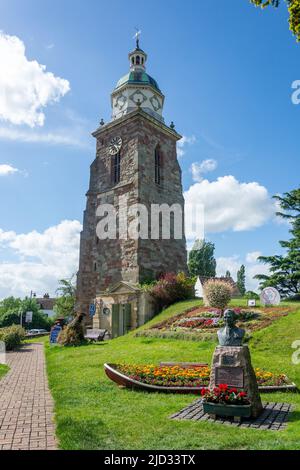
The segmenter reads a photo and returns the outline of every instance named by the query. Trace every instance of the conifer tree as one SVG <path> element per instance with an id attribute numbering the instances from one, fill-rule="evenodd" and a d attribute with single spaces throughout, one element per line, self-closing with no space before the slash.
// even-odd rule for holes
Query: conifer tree
<path id="1" fill-rule="evenodd" d="M 189 255 L 189 260 L 188 265 L 190 274 L 191 276 L 216 277 L 216 261 L 214 255 L 215 246 L 213 243 L 202 240 L 196 240 L 192 250 Z"/>
<path id="2" fill-rule="evenodd" d="M 283 255 L 261 256 L 257 260 L 270 265 L 270 275 L 259 274 L 254 277 L 262 282 L 260 284 L 261 289 L 270 286 L 275 287 L 283 297 L 287 297 L 295 295 L 299 295 L 300 291 L 300 187 L 281 196 L 274 196 L 279 202 L 281 209 L 276 215 L 290 222 L 291 228 L 288 232 L 292 235 L 289 241 L 279 241 L 281 247 L 287 251 Z"/>

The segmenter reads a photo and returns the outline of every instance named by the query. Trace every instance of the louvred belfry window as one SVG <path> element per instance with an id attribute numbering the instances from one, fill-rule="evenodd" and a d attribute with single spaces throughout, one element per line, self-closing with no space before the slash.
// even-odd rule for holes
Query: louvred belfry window
<path id="1" fill-rule="evenodd" d="M 113 180 L 115 184 L 119 183 L 120 181 L 120 152 L 118 152 L 113 158 Z"/>
<path id="2" fill-rule="evenodd" d="M 156 147 L 155 152 L 155 182 L 156 184 L 160 184 L 161 182 L 161 156 L 160 152 L 159 147 Z"/>

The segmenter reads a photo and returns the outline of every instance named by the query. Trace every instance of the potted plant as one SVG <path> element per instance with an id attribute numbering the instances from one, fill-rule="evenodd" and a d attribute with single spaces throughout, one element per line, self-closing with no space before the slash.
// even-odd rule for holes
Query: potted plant
<path id="1" fill-rule="evenodd" d="M 236 388 L 230 387 L 226 384 L 221 384 L 212 390 L 206 388 L 201 390 L 201 394 L 203 398 L 203 411 L 214 418 L 217 416 L 233 416 L 235 421 L 240 421 L 242 417 L 251 417 L 251 404 L 244 391 L 238 391 Z"/>

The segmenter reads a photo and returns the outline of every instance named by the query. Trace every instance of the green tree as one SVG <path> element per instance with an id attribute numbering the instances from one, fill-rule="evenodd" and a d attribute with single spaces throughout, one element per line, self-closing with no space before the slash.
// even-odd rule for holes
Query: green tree
<path id="1" fill-rule="evenodd" d="M 203 240 L 196 240 L 192 250 L 189 255 L 189 260 L 188 264 L 189 270 L 191 276 L 195 276 L 216 277 L 216 261 L 214 255 L 215 246 L 213 243 Z"/>
<path id="2" fill-rule="evenodd" d="M 248 299 L 252 299 L 259 300 L 259 296 L 256 292 L 252 291 L 247 291 L 245 294 L 245 298 Z"/>
<path id="3" fill-rule="evenodd" d="M 61 279 L 59 282 L 59 286 L 55 292 L 61 295 L 57 299 L 54 306 L 54 310 L 56 314 L 56 317 L 60 317 L 67 318 L 74 315 L 74 311 L 76 299 L 76 287 L 73 281 L 74 275 L 69 279 Z"/>
<path id="4" fill-rule="evenodd" d="M 20 322 L 20 312 L 21 304 L 22 302 L 20 298 L 16 298 L 12 296 L 1 300 L 0 303 L 0 327 L 3 327 L 10 326 L 14 324 L 19 324 Z"/>
<path id="5" fill-rule="evenodd" d="M 229 270 L 227 270 L 225 274 L 225 278 L 231 278 L 231 274 Z"/>
<path id="6" fill-rule="evenodd" d="M 21 323 L 21 314 L 22 316 L 22 325 L 29 329 L 34 328 L 40 328 L 49 329 L 51 325 L 51 321 L 43 312 L 37 302 L 36 299 L 27 297 L 23 300 L 19 298 L 9 297 L 10 298 L 3 299 L 0 303 L 0 327 L 7 327 L 12 325 Z M 26 314 L 29 311 L 33 312 L 32 321 L 33 322 L 25 324 Z"/>
<path id="7" fill-rule="evenodd" d="M 300 0 L 285 0 L 288 8 L 289 14 L 289 27 L 292 32 L 296 37 L 298 43 L 300 40 Z M 269 6 L 278 7 L 280 3 L 280 0 L 250 0 L 251 3 L 258 7 L 265 8 Z"/>
<path id="8" fill-rule="evenodd" d="M 276 212 L 278 216 L 289 221 L 291 228 L 289 232 L 291 235 L 291 239 L 287 241 L 279 241 L 279 245 L 287 251 L 282 255 L 264 256 L 260 256 L 258 260 L 270 266 L 270 275 L 259 274 L 254 277 L 261 281 L 260 286 L 262 289 L 269 286 L 275 287 L 283 297 L 288 297 L 294 295 L 299 295 L 300 291 L 300 188 L 299 188 L 286 193 L 282 196 L 273 196 L 279 203 L 282 211 Z"/>
<path id="9" fill-rule="evenodd" d="M 244 296 L 246 291 L 245 282 L 246 277 L 245 276 L 245 267 L 246 266 L 242 265 L 241 266 L 237 273 L 237 285 L 242 295 L 243 296 Z"/>

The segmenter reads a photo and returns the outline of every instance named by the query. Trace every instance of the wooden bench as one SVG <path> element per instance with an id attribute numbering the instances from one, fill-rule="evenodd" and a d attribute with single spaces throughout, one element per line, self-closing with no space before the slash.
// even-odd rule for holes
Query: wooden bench
<path id="1" fill-rule="evenodd" d="M 107 331 L 106 329 L 87 329 L 86 333 L 84 336 L 85 339 L 91 341 L 103 341 Z"/>

